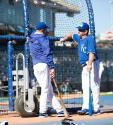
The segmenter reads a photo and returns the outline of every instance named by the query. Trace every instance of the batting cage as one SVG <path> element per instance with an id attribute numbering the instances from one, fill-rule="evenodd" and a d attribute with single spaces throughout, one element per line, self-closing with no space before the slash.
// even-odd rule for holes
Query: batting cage
<path id="1" fill-rule="evenodd" d="M 37 22 L 45 22 L 49 26 L 50 34 L 49 39 L 51 48 L 53 52 L 53 58 L 55 65 L 56 77 L 58 84 L 58 88 L 60 92 L 64 101 L 65 105 L 67 109 L 73 109 L 73 111 L 77 110 L 77 109 L 81 108 L 82 100 L 81 74 L 82 67 L 78 63 L 77 51 L 71 42 L 67 42 L 64 46 L 60 41 L 60 38 L 71 32 L 77 32 L 76 27 L 82 22 L 87 22 L 90 27 L 90 33 L 95 37 L 95 29 L 94 16 L 91 1 L 89 0 L 7 0 L 3 1 L 0 1 L 1 6 L 0 7 L 0 35 L 0 95 L 0 114 L 2 114 L 6 111 L 12 111 L 16 110 L 22 117 L 34 116 L 38 113 L 39 107 L 39 102 L 40 88 L 34 76 L 33 69 L 32 61 L 29 53 L 28 38 L 31 33 L 35 30 L 35 26 Z M 112 56 L 108 57 L 107 50 L 98 48 L 99 56 L 105 67 L 105 71 L 102 77 L 103 78 L 102 82 L 103 82 L 101 90 L 102 92 L 107 91 L 105 92 L 112 91 L 105 98 L 113 99 L 112 90 L 113 92 L 113 84 L 111 84 L 111 87 L 106 88 L 107 84 L 105 83 L 111 83 L 113 80 L 111 75 L 113 72 L 112 67 L 113 69 L 112 62 Z M 110 100 L 108 105 L 108 103 L 104 101 L 103 96 L 101 96 L 102 102 L 109 106 L 113 104 Z M 54 85 L 54 91 L 57 97 L 56 87 Z M 111 53 L 113 50 L 109 49 Z M 110 73 L 108 70 L 109 67 Z M 35 104 L 33 108 L 34 102 Z"/>

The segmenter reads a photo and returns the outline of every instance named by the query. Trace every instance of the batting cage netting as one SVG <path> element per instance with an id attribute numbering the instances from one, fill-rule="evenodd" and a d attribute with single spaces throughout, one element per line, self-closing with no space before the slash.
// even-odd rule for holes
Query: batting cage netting
<path id="1" fill-rule="evenodd" d="M 35 26 L 37 22 L 45 22 L 50 28 L 50 40 L 51 48 L 53 52 L 53 57 L 55 65 L 56 77 L 58 84 L 59 89 L 62 94 L 65 103 L 67 108 L 80 108 L 82 103 L 82 99 L 81 76 L 81 72 L 82 68 L 78 63 L 77 52 L 76 48 L 69 42 L 66 43 L 65 46 L 59 42 L 60 38 L 71 32 L 77 32 L 76 27 L 82 22 L 87 22 L 90 26 L 90 32 L 95 38 L 95 31 L 94 16 L 91 1 L 89 0 L 27 0 L 5 0 L 0 2 L 0 60 L 0 115 L 9 110 L 12 111 L 15 105 L 14 100 L 22 93 L 24 93 L 25 71 L 24 63 L 28 65 L 29 79 L 27 79 L 29 84 L 30 84 L 30 88 L 34 89 L 36 95 L 40 95 L 40 88 L 33 74 L 32 62 L 29 53 L 29 48 L 26 49 L 25 42 L 26 44 L 26 39 L 34 30 Z M 111 75 L 113 72 L 113 67 L 111 62 L 112 60 L 112 56 L 108 57 L 107 50 L 101 49 L 98 48 L 99 56 L 103 62 L 106 70 L 103 74 L 102 79 L 103 77 L 102 83 L 103 82 L 101 90 L 103 92 L 110 92 L 110 96 L 105 96 L 108 97 L 109 103 L 103 101 L 103 96 L 101 97 L 102 101 L 107 105 L 112 105 L 111 98 L 112 98 L 113 84 L 109 87 L 105 88 L 107 82 L 109 86 L 112 81 L 113 82 Z M 113 50 L 109 49 L 111 53 Z M 110 72 L 109 73 L 108 68 L 110 68 Z M 106 72 L 108 77 L 106 79 Z M 108 61 L 110 62 L 108 67 Z M 54 89 L 56 94 L 55 87 Z"/>

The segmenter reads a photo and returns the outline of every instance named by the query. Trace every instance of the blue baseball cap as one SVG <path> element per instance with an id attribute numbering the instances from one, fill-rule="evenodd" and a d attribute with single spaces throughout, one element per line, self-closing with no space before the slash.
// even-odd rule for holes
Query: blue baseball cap
<path id="1" fill-rule="evenodd" d="M 49 28 L 46 24 L 45 22 L 40 22 L 36 24 L 36 29 L 39 30 Z"/>
<path id="2" fill-rule="evenodd" d="M 77 30 L 89 30 L 89 25 L 87 23 L 83 22 L 77 27 L 75 27 L 79 29 Z"/>

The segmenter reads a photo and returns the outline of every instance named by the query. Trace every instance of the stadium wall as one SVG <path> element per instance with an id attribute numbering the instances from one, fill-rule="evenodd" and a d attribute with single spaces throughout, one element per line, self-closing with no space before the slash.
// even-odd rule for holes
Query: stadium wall
<path id="1" fill-rule="evenodd" d="M 4 33 L 5 28 L 7 31 L 7 27 L 16 32 L 24 32 L 24 18 L 23 13 L 22 9 L 23 11 L 23 6 L 21 2 L 17 2 L 17 3 L 15 2 L 13 6 L 12 1 L 10 4 L 9 0 L 3 0 L 1 1 L 0 2 L 0 30 L 3 30 Z M 34 25 L 38 22 L 42 21 L 46 22 L 50 29 L 51 34 L 54 34 L 54 26 L 55 28 L 54 19 L 55 17 L 54 16 L 55 12 L 50 8 L 48 8 L 38 7 L 33 4 L 29 3 L 32 4 L 28 7 L 30 7 L 30 11 L 29 16 L 30 27 L 34 27 Z"/>

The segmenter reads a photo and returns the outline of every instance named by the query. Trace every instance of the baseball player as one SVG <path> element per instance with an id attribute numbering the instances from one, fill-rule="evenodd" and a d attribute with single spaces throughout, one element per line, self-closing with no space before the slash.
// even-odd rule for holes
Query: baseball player
<path id="1" fill-rule="evenodd" d="M 55 77 L 54 63 L 53 62 L 52 53 L 50 49 L 49 42 L 49 40 L 47 36 L 48 34 L 48 30 L 47 32 L 48 26 L 43 22 L 38 22 L 36 26 L 36 31 L 32 33 L 29 39 L 29 41 L 30 53 L 32 58 L 33 64 L 34 74 L 41 88 L 40 103 L 39 117 L 46 117 L 48 116 L 47 111 L 48 107 L 48 103 L 50 103 L 51 102 L 53 107 L 56 111 L 58 116 L 64 116 L 64 112 L 59 102 L 54 95 L 53 90 L 53 88 L 51 84 L 51 78 Z"/>
<path id="2" fill-rule="evenodd" d="M 87 23 L 83 22 L 82 22 L 80 26 L 76 27 L 78 28 L 78 34 L 75 34 L 71 33 L 63 38 L 61 38 L 61 42 L 64 42 L 73 39 L 74 43 L 78 48 L 78 60 L 80 64 L 83 68 L 82 73 L 82 83 L 83 97 L 83 101 L 82 108 L 79 112 L 78 110 L 78 114 L 82 115 L 84 114 L 88 114 L 88 112 L 89 106 L 88 108 L 89 100 L 89 71 L 91 75 L 91 88 L 93 100 L 93 113 L 98 114 L 96 113 L 100 113 L 99 105 L 99 101 L 100 85 L 100 77 L 102 73 L 103 69 L 102 65 L 100 68 L 100 63 L 98 59 L 96 48 L 96 43 L 93 37 L 94 36 L 89 35 L 89 25 Z"/>

